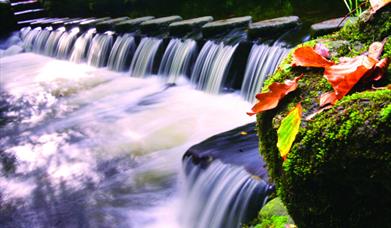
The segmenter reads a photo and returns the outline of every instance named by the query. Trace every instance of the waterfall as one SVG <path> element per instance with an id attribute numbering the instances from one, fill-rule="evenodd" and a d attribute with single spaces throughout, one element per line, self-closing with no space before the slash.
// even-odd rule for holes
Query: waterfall
<path id="1" fill-rule="evenodd" d="M 71 50 L 75 42 L 80 31 L 79 28 L 74 28 L 69 31 L 65 32 L 64 32 L 59 40 L 58 45 L 57 58 L 62 59 L 69 59 L 70 53 Z"/>
<path id="2" fill-rule="evenodd" d="M 117 37 L 110 54 L 108 62 L 108 68 L 112 70 L 119 71 L 124 71 L 130 68 L 130 62 L 133 56 L 136 46 L 135 41 L 133 35 L 129 34 L 124 34 L 124 35 Z"/>
<path id="3" fill-rule="evenodd" d="M 217 160 L 211 162 L 209 166 L 205 169 L 197 165 L 193 165 L 191 158 L 184 159 L 184 169 L 187 174 L 186 183 L 186 191 L 185 200 L 183 204 L 184 217 L 181 221 L 185 227 L 192 228 L 203 228 L 207 227 L 220 228 L 228 227 L 237 228 L 253 219 L 266 200 L 267 190 L 268 186 L 266 182 L 260 179 L 255 179 L 241 167 L 224 164 Z"/>
<path id="4" fill-rule="evenodd" d="M 77 39 L 74 46 L 71 54 L 70 61 L 77 63 L 82 63 L 80 62 L 86 61 L 88 51 L 92 40 L 96 32 L 96 29 L 90 29 L 79 37 Z"/>
<path id="5" fill-rule="evenodd" d="M 148 75 L 152 74 L 153 66 L 156 54 L 162 42 L 162 39 L 147 37 L 142 39 L 136 51 L 132 60 L 130 68 L 130 72 L 131 76 L 136 77 L 144 77 Z"/>
<path id="6" fill-rule="evenodd" d="M 180 76 L 188 76 L 192 62 L 196 53 L 197 45 L 195 41 L 190 39 L 184 40 L 176 39 L 172 39 L 168 45 L 164 54 L 159 70 L 159 75 L 163 76 L 168 78 L 167 83 L 175 83 L 177 78 Z"/>
<path id="7" fill-rule="evenodd" d="M 220 92 L 223 83 L 226 76 L 231 63 L 232 57 L 238 45 L 238 44 L 233 46 L 222 43 L 216 43 L 213 41 L 208 41 L 203 47 L 198 57 L 191 77 L 191 81 L 196 84 L 196 88 L 204 91 L 209 93 L 216 94 Z"/>
<path id="8" fill-rule="evenodd" d="M 34 42 L 32 51 L 36 53 L 44 54 L 44 49 L 45 47 L 52 30 L 52 28 L 51 27 L 47 27 L 44 29 L 40 30 L 36 37 Z"/>
<path id="9" fill-rule="evenodd" d="M 87 60 L 88 64 L 97 67 L 105 67 L 107 64 L 108 56 L 113 44 L 113 34 L 108 32 L 107 32 L 103 34 L 97 34 L 93 39 L 88 53 L 88 57 Z"/>
<path id="10" fill-rule="evenodd" d="M 263 85 L 264 80 L 270 75 L 274 73 L 279 64 L 288 52 L 290 50 L 288 49 L 277 46 L 270 46 L 262 44 L 254 44 L 251 50 L 247 63 L 246 70 L 241 90 L 241 94 L 244 99 L 250 102 L 254 102 L 256 93 L 260 92 Z"/>
<path id="11" fill-rule="evenodd" d="M 44 50 L 44 54 L 48 56 L 54 57 L 58 55 L 57 54 L 58 49 L 57 49 L 59 41 L 62 35 L 65 31 L 65 27 L 61 27 L 56 30 L 52 31 L 47 40 Z"/>
<path id="12" fill-rule="evenodd" d="M 25 36 L 24 39 L 24 47 L 26 51 L 32 51 L 33 49 L 34 43 L 37 36 L 40 32 L 43 29 L 39 27 L 36 28 L 31 30 L 23 30 L 22 33 L 22 37 Z"/>

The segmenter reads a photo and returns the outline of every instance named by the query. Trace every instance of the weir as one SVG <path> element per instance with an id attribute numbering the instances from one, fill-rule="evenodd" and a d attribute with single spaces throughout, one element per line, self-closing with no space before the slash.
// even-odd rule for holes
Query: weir
<path id="1" fill-rule="evenodd" d="M 131 156 L 125 161 L 133 166 L 125 168 L 110 156 L 98 161 L 94 160 L 94 153 L 78 161 L 92 173 L 93 165 L 83 159 L 92 159 L 94 163 L 111 163 L 113 168 L 89 177 L 79 177 L 92 179 L 93 190 L 83 190 L 82 198 L 91 193 L 109 191 L 112 195 L 92 199 L 98 206 L 97 217 L 109 210 L 109 215 L 116 218 L 127 217 L 114 208 L 105 208 L 105 203 L 114 204 L 109 197 L 122 197 L 128 205 L 119 207 L 137 214 L 115 225 L 134 227 L 146 226 L 157 227 L 162 224 L 171 227 L 203 228 L 208 227 L 239 227 L 255 218 L 270 192 L 266 174 L 252 173 L 250 168 L 228 159 L 213 159 L 207 165 L 195 162 L 193 157 L 185 157 L 183 163 L 185 188 L 180 198 L 182 207 L 193 205 L 182 212 L 179 224 L 167 223 L 166 218 L 159 217 L 159 213 L 148 211 L 153 217 L 139 212 L 140 208 L 162 209 L 148 201 L 149 197 L 159 197 L 170 195 L 164 199 L 177 204 L 177 187 L 173 183 L 177 172 L 172 164 L 165 168 L 155 154 L 177 161 L 189 147 L 211 135 L 248 123 L 245 113 L 251 106 L 265 79 L 276 70 L 278 64 L 290 49 L 278 44 L 272 45 L 274 40 L 248 39 L 245 30 L 250 26 L 251 16 L 213 24 L 211 16 L 184 23 L 178 22 L 181 17 L 165 17 L 163 27 L 159 29 L 160 36 L 150 29 L 158 24 L 149 22 L 153 17 L 135 19 L 121 18 L 115 21 L 109 18 L 59 21 L 52 28 L 47 20 L 39 21 L 43 26 L 22 28 L 20 34 L 26 51 L 30 51 L 70 62 L 56 61 L 50 73 L 59 69 L 74 68 L 75 82 L 63 75 L 53 79 L 54 87 L 49 82 L 50 93 L 42 92 L 51 100 L 51 94 L 75 94 L 64 101 L 79 108 L 63 111 L 68 120 L 62 120 L 60 116 L 46 127 L 44 121 L 36 126 L 44 131 L 67 132 L 69 128 L 77 135 L 86 135 L 94 139 L 96 130 L 113 141 L 105 145 L 93 145 L 104 151 L 108 147 L 113 146 L 122 159 L 128 152 Z M 239 120 L 228 124 L 216 123 L 215 113 L 238 112 Z M 169 124 L 162 124 L 160 117 L 153 121 L 156 115 L 166 118 L 191 103 L 190 114 L 181 111 Z M 77 126 L 92 118 L 99 129 L 81 129 Z M 246 150 L 257 155 L 257 143 L 253 140 L 250 149 L 248 141 Z M 92 224 L 99 224 L 94 215 L 88 214 L 80 220 L 92 220 Z M 198 120 L 192 116 L 204 115 L 197 109 L 210 109 L 210 113 Z M 90 71 L 99 76 L 88 82 L 84 81 Z M 136 130 L 124 130 L 118 133 L 117 129 L 128 125 L 134 126 Z M 111 181 L 111 176 L 125 171 L 132 179 L 122 175 Z M 68 143 L 65 139 L 62 144 L 78 147 L 76 151 L 81 152 L 77 142 Z M 138 115 L 140 111 L 150 118 L 145 121 Z M 172 138 L 172 142 L 159 142 L 160 138 Z M 234 38 L 225 39 L 223 34 L 236 34 Z M 231 140 L 224 138 L 222 142 L 229 142 L 239 137 L 236 133 Z M 120 182 L 131 190 L 126 190 L 116 185 Z M 136 28 L 143 25 L 149 35 Z M 50 65 L 52 60 L 42 57 L 42 61 Z M 18 155 L 17 149 L 10 147 L 9 152 Z M 199 37 L 203 30 L 208 34 L 208 38 Z M 66 214 L 74 204 L 65 205 Z M 190 29 L 187 23 L 194 23 L 195 29 Z M 103 224 L 110 224 L 110 219 L 105 218 Z M 61 84 L 63 80 L 71 80 L 71 83 Z M 60 106 L 54 97 L 54 107 Z M 139 159 L 145 161 L 147 165 L 139 164 Z M 99 23 L 99 32 L 93 27 Z M 213 31 L 213 26 L 217 26 L 219 32 Z M 103 130 L 112 125 L 113 130 Z M 223 103 L 230 108 L 219 107 Z M 132 207 L 134 202 L 141 207 Z M 88 147 L 92 146 L 87 142 L 83 142 Z M 162 208 L 171 212 L 172 208 Z M 175 32 L 175 36 L 166 35 Z M 165 104 L 165 98 L 171 102 Z M 101 31 L 107 29 L 117 31 Z M 211 106 L 205 106 L 209 101 Z M 124 149 L 130 147 L 130 152 Z"/>

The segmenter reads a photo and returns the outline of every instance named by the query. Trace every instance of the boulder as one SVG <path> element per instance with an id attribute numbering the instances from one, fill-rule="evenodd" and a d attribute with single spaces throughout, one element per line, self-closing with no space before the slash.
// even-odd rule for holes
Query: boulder
<path id="1" fill-rule="evenodd" d="M 298 16 L 285 16 L 287 17 L 282 17 L 266 20 L 261 21 L 251 24 L 249 30 L 249 35 L 254 38 L 257 37 L 277 37 L 281 35 L 285 32 L 299 25 L 300 24 L 300 20 Z"/>
<path id="2" fill-rule="evenodd" d="M 308 120 L 307 117 L 319 110 L 319 96 L 333 90 L 330 84 L 323 76 L 323 70 L 316 68 L 292 67 L 292 52 L 282 62 L 279 68 L 264 84 L 264 91 L 274 82 L 281 82 L 302 75 L 298 89 L 281 100 L 277 108 L 262 113 L 257 116 L 257 125 L 260 144 L 260 152 L 267 163 L 270 177 L 276 185 L 278 196 L 281 198 L 298 227 L 385 227 L 391 224 L 391 183 L 390 179 L 391 171 L 391 90 L 386 87 L 391 81 L 391 68 L 388 66 L 386 77 L 373 85 L 361 81 L 341 100 L 330 109 L 324 110 Z M 365 52 L 373 41 L 382 41 L 391 34 L 391 13 L 389 7 L 374 15 L 366 12 L 355 23 L 347 23 L 339 32 L 299 45 L 312 46 L 320 41 L 330 50 L 331 58 L 336 60 L 345 56 L 353 57 Z M 303 116 L 299 131 L 286 159 L 282 159 L 277 146 L 277 130 L 288 113 L 300 101 L 303 108 Z M 391 41 L 387 39 L 381 58 L 391 58 Z M 373 87 L 380 88 L 373 91 Z"/>
<path id="3" fill-rule="evenodd" d="M 98 32 L 114 31 L 114 26 L 117 22 L 118 23 L 131 19 L 128 17 L 121 17 L 119 18 L 112 19 L 108 20 L 105 20 L 96 24 L 95 26 Z"/>
<path id="4" fill-rule="evenodd" d="M 213 21 L 213 17 L 209 16 L 204 16 L 206 17 L 202 17 L 185 20 L 177 22 L 175 22 L 169 25 L 169 30 L 171 35 L 177 35 L 182 36 L 191 33 L 200 33 L 201 31 L 201 27 L 207 23 Z"/>
<path id="5" fill-rule="evenodd" d="M 156 17 L 150 16 L 144 16 L 146 17 L 142 17 L 133 19 L 126 20 L 115 24 L 114 26 L 114 30 L 119 33 L 128 33 L 136 31 L 139 27 L 140 24 L 149 20 L 151 20 L 155 18 Z"/>
<path id="6" fill-rule="evenodd" d="M 144 22 L 140 24 L 140 29 L 142 32 L 143 33 L 149 35 L 157 35 L 165 33 L 168 31 L 168 26 L 172 23 L 183 20 L 182 19 L 182 17 L 176 15 L 174 16 L 165 17 L 149 20 Z"/>
<path id="7" fill-rule="evenodd" d="M 342 17 L 340 18 L 336 18 L 324 21 L 311 25 L 311 36 L 314 37 L 331 33 L 337 31 L 343 27 L 347 22 L 350 22 L 351 23 L 358 19 L 357 18 L 351 17 Z"/>
<path id="8" fill-rule="evenodd" d="M 239 17 L 222 20 L 214 21 L 215 22 L 210 22 L 206 24 L 202 27 L 202 30 L 204 37 L 212 37 L 212 36 L 224 33 L 229 32 L 234 29 L 239 29 L 244 30 L 248 28 L 252 20 L 252 16 L 246 16 L 242 17 Z"/>

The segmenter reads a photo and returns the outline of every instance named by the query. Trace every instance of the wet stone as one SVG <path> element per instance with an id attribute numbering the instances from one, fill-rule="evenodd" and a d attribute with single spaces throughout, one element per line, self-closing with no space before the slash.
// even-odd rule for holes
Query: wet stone
<path id="1" fill-rule="evenodd" d="M 206 17 L 202 17 L 185 20 L 177 22 L 175 22 L 169 25 L 169 30 L 171 35 L 184 35 L 190 33 L 196 33 L 201 32 L 201 27 L 206 24 L 214 20 L 212 16 L 204 16 Z"/>
<path id="2" fill-rule="evenodd" d="M 252 16 L 245 16 L 243 17 L 239 17 L 222 20 L 220 20 L 208 23 L 202 27 L 202 31 L 205 37 L 208 37 L 223 33 L 228 32 L 234 29 L 243 29 L 243 30 L 248 28 L 252 20 Z"/>
<path id="3" fill-rule="evenodd" d="M 167 32 L 168 28 L 168 26 L 172 23 L 183 20 L 182 19 L 182 17 L 176 15 L 174 16 L 164 17 L 151 20 L 149 20 L 140 24 L 140 28 L 143 33 L 149 35 L 158 35 Z"/>
<path id="4" fill-rule="evenodd" d="M 297 16 L 285 16 L 287 17 L 282 17 L 271 19 L 261 21 L 251 24 L 249 30 L 249 35 L 252 37 L 274 37 L 280 35 L 285 32 L 299 25 L 300 21 L 299 17 Z"/>
<path id="5" fill-rule="evenodd" d="M 132 19 L 126 20 L 115 24 L 114 26 L 114 30 L 119 33 L 127 33 L 136 31 L 139 27 L 141 23 L 154 19 L 156 17 L 150 16 L 145 16 L 147 17 L 143 17 Z"/>
<path id="6" fill-rule="evenodd" d="M 84 31 L 95 27 L 95 25 L 104 21 L 111 20 L 111 18 L 109 17 L 105 17 L 101 18 L 93 19 L 83 21 L 79 23 L 79 28 Z"/>
<path id="7" fill-rule="evenodd" d="M 342 18 L 337 18 L 328 20 L 315 24 L 314 23 L 311 27 L 311 35 L 314 37 L 331 33 L 336 31 L 343 27 L 347 22 L 353 22 L 358 18 L 352 17 L 345 18 L 341 17 Z"/>
<path id="8" fill-rule="evenodd" d="M 118 23 L 131 19 L 128 17 L 119 17 L 121 18 L 109 19 L 111 20 L 106 20 L 102 22 L 97 23 L 96 26 L 95 26 L 98 32 L 103 32 L 110 31 L 114 30 L 114 26 L 117 22 Z"/>

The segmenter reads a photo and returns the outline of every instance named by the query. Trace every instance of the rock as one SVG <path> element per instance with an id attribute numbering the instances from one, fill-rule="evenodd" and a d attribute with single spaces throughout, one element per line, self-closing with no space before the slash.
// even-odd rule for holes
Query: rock
<path id="1" fill-rule="evenodd" d="M 248 28 L 252 20 L 252 16 L 245 16 L 243 17 L 232 18 L 228 19 L 215 21 L 214 22 L 210 22 L 206 24 L 202 27 L 202 31 L 204 35 L 204 37 L 210 37 L 219 34 L 223 33 L 228 32 L 234 29 L 243 29 L 243 30 Z"/>
<path id="2" fill-rule="evenodd" d="M 376 84 L 360 82 L 346 96 L 330 109 L 319 113 L 309 121 L 304 118 L 319 110 L 319 96 L 333 90 L 330 84 L 323 76 L 323 70 L 312 68 L 291 67 L 292 53 L 290 53 L 282 63 L 277 71 L 265 83 L 265 89 L 274 82 L 279 82 L 303 75 L 297 90 L 282 99 L 277 108 L 258 115 L 257 122 L 260 152 L 267 163 L 270 177 L 276 185 L 278 195 L 284 203 L 298 227 L 384 227 L 391 223 L 391 183 L 390 179 L 391 173 L 391 116 L 391 90 L 387 89 L 372 90 L 373 86 L 378 87 L 387 86 L 391 80 L 391 67 L 387 68 L 387 76 Z M 361 17 L 355 23 L 347 23 L 339 32 L 313 40 L 301 45 L 312 46 L 320 41 L 329 48 L 334 60 L 345 56 L 354 57 L 368 50 L 369 45 L 375 41 L 382 41 L 391 34 L 391 12 L 386 10 L 365 22 Z M 280 157 L 277 145 L 277 130 L 286 114 L 300 101 L 303 108 L 303 117 L 299 132 L 292 147 L 285 160 Z M 391 40 L 386 40 L 382 58 L 391 58 Z M 362 50 L 355 52 L 355 46 L 360 46 Z"/>
<path id="3" fill-rule="evenodd" d="M 119 33 L 128 33 L 136 31 L 139 27 L 140 24 L 149 20 L 151 20 L 155 18 L 156 17 L 150 16 L 145 16 L 147 17 L 142 17 L 128 20 L 117 23 L 114 26 L 114 30 Z"/>
<path id="4" fill-rule="evenodd" d="M 200 33 L 201 31 L 201 27 L 207 23 L 213 21 L 213 17 L 209 16 L 204 16 L 206 17 L 201 17 L 182 21 L 176 22 L 173 23 L 169 25 L 169 30 L 171 35 L 177 35 L 181 36 L 185 35 L 189 33 Z"/>
<path id="5" fill-rule="evenodd" d="M 95 27 L 95 25 L 101 22 L 102 22 L 112 19 L 109 17 L 102 17 L 104 18 L 90 19 L 86 20 L 84 19 L 78 22 L 73 23 L 74 25 L 77 24 L 80 29 L 80 30 L 85 31 L 87 30 Z"/>
<path id="6" fill-rule="evenodd" d="M 12 31 L 16 29 L 16 24 L 17 26 L 16 20 L 14 15 L 9 1 L 1 0 L 0 1 L 0 35 L 3 35 Z"/>
<path id="7" fill-rule="evenodd" d="M 264 168 L 264 162 L 258 152 L 258 140 L 255 129 L 255 123 L 251 123 L 241 127 L 216 135 L 198 144 L 193 146 L 185 153 L 184 157 L 192 157 L 193 162 L 197 164 L 206 165 L 210 162 L 216 159 L 226 164 L 231 164 L 243 167 L 252 175 L 257 176 L 266 181 L 269 179 L 266 171 Z"/>
<path id="8" fill-rule="evenodd" d="M 287 17 L 282 17 L 266 20 L 261 21 L 251 24 L 249 30 L 249 35 L 252 37 L 277 37 L 288 30 L 293 28 L 299 25 L 300 21 L 299 17 L 297 16 L 285 16 Z"/>
<path id="9" fill-rule="evenodd" d="M 341 28 L 348 22 L 353 22 L 358 19 L 357 18 L 351 17 L 344 18 L 342 16 L 341 18 L 337 18 L 328 20 L 315 24 L 311 25 L 311 36 L 314 37 L 331 33 L 337 31 Z"/>
<path id="10" fill-rule="evenodd" d="M 112 31 L 114 30 L 114 26 L 117 22 L 118 23 L 131 19 L 128 17 L 122 17 L 113 19 L 107 20 L 105 20 L 96 24 L 95 26 L 97 30 L 97 32 L 101 32 Z"/>
<path id="11" fill-rule="evenodd" d="M 182 17 L 176 15 L 174 16 L 165 17 L 149 20 L 144 22 L 140 24 L 140 28 L 141 30 L 144 34 L 153 35 L 157 35 L 162 34 L 168 31 L 168 27 L 171 23 L 179 21 L 183 20 L 182 19 Z"/>

